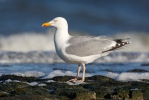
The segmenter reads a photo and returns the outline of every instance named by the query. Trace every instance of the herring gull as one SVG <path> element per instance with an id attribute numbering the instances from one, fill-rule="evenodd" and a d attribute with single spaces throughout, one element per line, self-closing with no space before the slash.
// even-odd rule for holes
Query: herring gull
<path id="1" fill-rule="evenodd" d="M 68 32 L 68 25 L 66 19 L 61 17 L 57 17 L 52 20 L 53 21 L 47 22 L 42 24 L 42 27 L 52 26 L 56 27 L 56 30 L 54 36 L 54 42 L 57 55 L 64 61 L 68 63 L 78 64 L 78 69 L 77 74 L 75 78 L 68 81 L 70 81 L 74 82 L 79 81 L 84 82 L 85 80 L 85 72 L 86 68 L 85 64 L 86 64 L 90 63 L 99 58 L 108 54 L 113 51 L 118 49 L 130 43 L 130 42 L 127 37 L 127 39 L 114 39 L 104 36 L 95 36 L 97 37 L 91 36 L 70 36 Z M 80 80 L 78 80 L 78 78 L 80 71 L 81 67 L 83 68 L 82 79 Z"/>

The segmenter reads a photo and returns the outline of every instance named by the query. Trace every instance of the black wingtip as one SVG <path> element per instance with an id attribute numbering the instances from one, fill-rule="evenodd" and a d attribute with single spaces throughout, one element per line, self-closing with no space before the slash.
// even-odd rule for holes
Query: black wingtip
<path id="1" fill-rule="evenodd" d="M 113 40 L 116 42 L 116 45 L 110 49 L 106 51 L 103 51 L 103 54 L 105 52 L 117 50 L 125 46 L 126 45 L 132 43 L 128 40 L 131 38 L 128 38 L 124 39 L 117 39 Z"/>

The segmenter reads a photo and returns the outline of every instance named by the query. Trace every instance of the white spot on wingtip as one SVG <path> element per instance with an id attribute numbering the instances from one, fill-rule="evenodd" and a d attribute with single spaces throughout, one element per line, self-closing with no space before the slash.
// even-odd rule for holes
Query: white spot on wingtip
<path id="1" fill-rule="evenodd" d="M 117 45 L 119 46 L 122 45 L 118 43 Z"/>

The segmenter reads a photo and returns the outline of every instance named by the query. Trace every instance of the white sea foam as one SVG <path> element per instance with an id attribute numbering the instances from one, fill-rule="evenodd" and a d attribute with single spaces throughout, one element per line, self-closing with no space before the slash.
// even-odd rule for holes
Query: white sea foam
<path id="1" fill-rule="evenodd" d="M 42 83 L 40 84 L 37 85 L 39 86 L 46 86 L 46 84 Z"/>
<path id="2" fill-rule="evenodd" d="M 34 86 L 38 85 L 38 82 L 32 82 L 28 83 L 30 82 L 24 82 L 31 86 Z"/>
<path id="3" fill-rule="evenodd" d="M 13 81 L 10 79 L 5 80 L 6 83 L 9 83 Z"/>
<path id="4" fill-rule="evenodd" d="M 78 81 L 74 82 L 71 82 L 67 81 L 66 83 L 70 85 L 77 85 L 84 84 L 88 84 L 85 82 Z"/>
<path id="5" fill-rule="evenodd" d="M 70 72 L 72 71 L 67 71 L 63 72 L 60 70 L 56 70 L 50 73 L 50 74 L 43 78 L 52 78 L 56 76 L 76 76 L 76 73 Z M 86 77 L 92 76 L 92 74 L 86 73 Z M 82 73 L 79 75 L 82 76 Z"/>
<path id="6" fill-rule="evenodd" d="M 120 73 L 107 72 L 107 74 L 103 75 L 108 77 L 111 78 L 112 78 L 118 81 L 141 81 L 143 79 L 149 79 L 149 73 L 147 72 L 143 73 L 129 72 L 125 72 L 118 74 Z M 76 74 L 72 72 L 68 72 L 73 74 L 70 75 L 62 72 L 58 70 L 56 71 L 55 71 L 51 73 L 47 76 L 44 78 L 52 78 L 56 76 L 62 76 L 66 75 L 71 76 L 75 76 Z M 44 86 L 46 85 L 41 83 L 39 84 L 38 82 L 34 82 L 28 83 L 30 82 L 24 82 L 31 86 L 35 86 L 36 85 L 40 86 Z M 7 83 L 12 82 L 21 82 L 19 81 L 9 79 L 4 81 Z M 74 84 L 73 84 L 70 82 L 65 82 L 68 84 L 72 85 L 76 85 L 80 84 L 79 82 Z M 50 82 L 56 82 L 52 80 L 47 80 L 49 81 L 45 81 L 49 83 Z M 88 75 L 90 74 L 86 75 L 86 77 L 94 76 L 92 75 L 94 74 L 90 75 L 92 74 Z"/>
<path id="7" fill-rule="evenodd" d="M 24 72 L 23 73 L 21 72 L 17 72 L 12 73 L 10 74 L 20 76 L 27 77 L 41 77 L 45 75 L 43 72 L 35 71 L 28 71 Z"/>
<path id="8" fill-rule="evenodd" d="M 118 81 L 142 81 L 140 80 L 145 79 L 149 80 L 149 72 L 143 72 L 145 73 L 141 72 L 143 73 L 137 72 L 126 72 L 118 73 L 110 72 L 106 72 L 102 74 L 101 73 L 98 75 L 102 75 L 107 77 L 112 78 Z M 45 76 L 43 79 L 48 78 L 52 78 L 56 76 L 66 76 L 64 75 L 69 76 L 74 76 L 77 74 L 70 71 L 63 72 L 59 70 L 57 70 L 50 73 L 50 74 Z M 31 86 L 36 86 L 34 85 L 41 86 L 45 86 L 45 84 L 43 83 L 34 82 L 28 83 L 30 82 L 23 82 L 26 83 Z M 21 82 L 16 80 L 7 79 L 6 81 L 5 79 L 5 83 L 14 82 Z M 91 77 L 89 76 L 97 75 L 97 73 L 86 73 L 86 77 Z M 77 82 L 79 83 L 73 83 L 73 84 L 70 82 L 65 82 L 68 84 L 73 85 L 77 85 L 81 83 Z M 45 82 L 48 82 L 46 83 L 54 82 L 56 81 L 50 80 L 49 80 Z M 32 74 L 28 75 L 31 76 L 35 77 L 35 74 L 30 75 Z M 79 75 L 82 76 L 82 75 L 83 74 Z M 37 73 L 38 75 L 38 72 Z"/>
<path id="9" fill-rule="evenodd" d="M 43 83 L 33 82 L 22 82 L 24 83 L 25 83 L 31 86 L 45 86 L 47 85 Z M 19 82 L 20 82 L 22 81 L 16 80 L 7 79 L 6 81 L 5 79 L 4 83 Z M 2 80 L 0 83 L 2 82 L 4 82 Z"/>
<path id="10" fill-rule="evenodd" d="M 8 79 L 3 82 L 5 83 L 16 82 L 21 82 L 18 80 L 14 80 Z"/>
<path id="11" fill-rule="evenodd" d="M 45 73 L 37 71 L 33 71 L 19 72 L 15 72 L 10 74 L 20 76 L 27 77 L 43 77 L 43 79 L 50 78 L 52 78 L 56 76 L 76 76 L 76 73 L 75 73 L 71 71 L 66 71 L 64 72 L 60 70 L 53 70 L 55 71 L 51 71 L 48 75 L 45 75 Z M 88 77 L 92 76 L 92 74 L 86 73 L 86 77 Z M 53 80 L 49 80 L 46 82 L 55 82 Z M 80 73 L 80 76 L 82 76 L 82 73 Z"/>
<path id="12" fill-rule="evenodd" d="M 49 81 L 45 81 L 48 83 L 55 82 L 54 80 L 47 80 Z"/>
<path id="13" fill-rule="evenodd" d="M 106 75 L 106 76 L 114 79 L 120 81 L 141 81 L 141 79 L 149 79 L 149 73 L 148 72 L 144 73 L 140 73 L 128 72 L 124 72 L 119 74 L 117 73 L 108 72 Z"/>
<path id="14" fill-rule="evenodd" d="M 76 74 L 70 71 L 63 72 L 59 70 L 56 70 L 50 73 L 50 74 L 43 78 L 52 78 L 56 76 L 66 76 L 64 75 L 71 76 L 75 76 Z"/>
<path id="15" fill-rule="evenodd" d="M 5 36 L 0 36 L 0 50 L 3 51 L 19 51 L 23 52 L 32 51 L 54 51 L 55 49 L 54 50 L 53 37 L 53 33 L 55 32 L 47 31 L 49 32 L 42 34 L 44 33 L 33 33 L 35 32 L 30 33 L 12 34 L 14 35 L 7 36 L 3 37 Z"/>

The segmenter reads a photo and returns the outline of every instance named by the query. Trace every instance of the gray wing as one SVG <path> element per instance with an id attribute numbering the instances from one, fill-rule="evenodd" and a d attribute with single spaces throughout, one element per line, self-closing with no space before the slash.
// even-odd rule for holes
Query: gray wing
<path id="1" fill-rule="evenodd" d="M 108 50 L 112 48 L 111 46 L 114 41 L 110 38 L 104 37 L 87 37 L 81 36 L 83 37 L 75 37 L 69 40 L 68 42 L 70 45 L 65 49 L 66 53 L 79 56 L 84 57 L 82 56 L 87 56 L 99 54 L 106 50 Z"/>
<path id="2" fill-rule="evenodd" d="M 90 36 L 75 36 L 71 37 L 68 41 L 68 43 L 73 45 L 79 43 L 88 41 L 96 39 L 104 40 L 105 38 L 105 40 L 108 39 L 112 40 L 114 39 L 108 38 L 105 36 L 100 36 L 96 37 Z"/>

